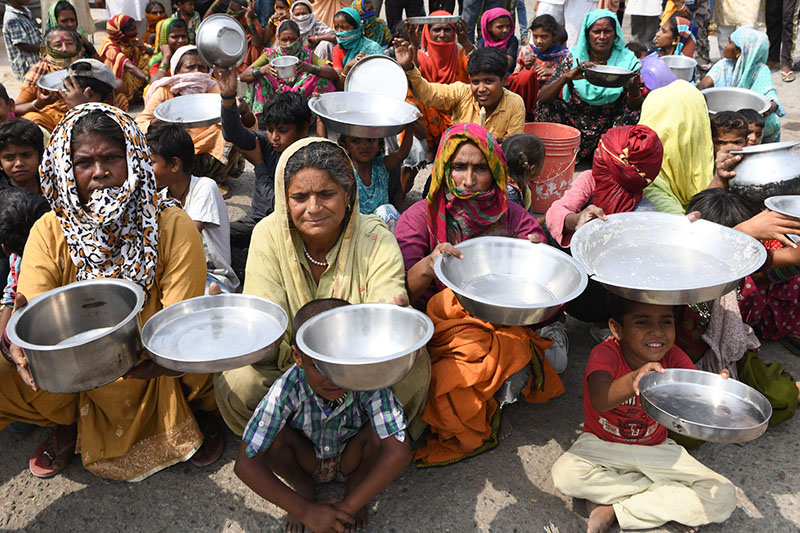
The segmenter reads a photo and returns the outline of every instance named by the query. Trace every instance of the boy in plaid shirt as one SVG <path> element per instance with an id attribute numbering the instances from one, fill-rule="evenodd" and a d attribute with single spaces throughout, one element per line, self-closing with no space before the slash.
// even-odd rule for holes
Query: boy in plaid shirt
<path id="1" fill-rule="evenodd" d="M 22 80 L 27 71 L 39 61 L 39 50 L 41 42 L 41 35 L 37 23 L 33 20 L 31 11 L 26 7 L 30 0 L 8 0 L 3 20 L 3 36 L 11 67 L 17 79 Z"/>
<path id="2" fill-rule="evenodd" d="M 395 478 L 411 460 L 410 445 L 405 433 L 406 423 L 402 406 L 390 389 L 371 391 L 349 391 L 336 387 L 316 368 L 312 360 L 292 344 L 292 353 L 295 364 L 274 383 L 255 411 L 246 428 L 234 468 L 236 475 L 262 497 L 288 511 L 285 527 L 286 531 L 303 531 L 305 526 L 314 531 L 361 529 L 366 524 L 367 512 L 366 504 Z M 348 304 L 345 300 L 331 298 L 311 301 L 298 311 L 293 322 L 295 333 L 305 321 L 322 312 Z M 346 482 L 344 499 L 317 503 L 314 498 L 315 485 L 334 480 Z M 288 487 L 278 479 L 278 474 L 294 488 Z"/>

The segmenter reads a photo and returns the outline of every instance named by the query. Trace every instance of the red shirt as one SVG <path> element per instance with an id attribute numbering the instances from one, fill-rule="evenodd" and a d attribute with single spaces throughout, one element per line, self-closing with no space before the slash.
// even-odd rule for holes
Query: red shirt
<path id="1" fill-rule="evenodd" d="M 333 46 L 332 57 L 333 68 L 343 68 L 345 65 L 344 64 L 345 53 L 343 49 L 337 44 Z"/>
<path id="2" fill-rule="evenodd" d="M 585 368 L 584 383 L 584 432 L 592 433 L 604 441 L 638 445 L 654 445 L 662 443 L 667 437 L 667 429 L 647 415 L 640 403 L 639 397 L 634 395 L 622 404 L 609 411 L 599 412 L 592 407 L 588 386 L 588 378 L 593 372 L 604 371 L 609 372 L 614 380 L 624 376 L 632 371 L 623 357 L 619 342 L 612 337 L 597 345 L 591 352 Z M 660 362 L 664 368 L 676 368 L 695 369 L 693 362 L 679 347 L 673 346 L 664 356 Z"/>

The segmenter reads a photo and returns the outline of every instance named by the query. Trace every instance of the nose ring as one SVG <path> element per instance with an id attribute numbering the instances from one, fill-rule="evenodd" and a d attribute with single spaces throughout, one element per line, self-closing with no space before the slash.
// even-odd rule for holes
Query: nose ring
<path id="1" fill-rule="evenodd" d="M 110 172 L 109 171 L 105 171 L 104 176 L 104 177 L 108 177 L 110 176 Z"/>
<path id="2" fill-rule="evenodd" d="M 310 213 L 310 209 L 311 208 L 307 207 L 306 206 L 305 211 L 307 214 Z"/>

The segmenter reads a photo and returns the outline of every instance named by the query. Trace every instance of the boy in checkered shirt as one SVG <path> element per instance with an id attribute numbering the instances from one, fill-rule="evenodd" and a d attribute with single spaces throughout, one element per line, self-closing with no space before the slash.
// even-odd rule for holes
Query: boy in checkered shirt
<path id="1" fill-rule="evenodd" d="M 41 35 L 37 23 L 33 19 L 31 12 L 26 6 L 30 0 L 8 0 L 3 20 L 3 35 L 7 52 L 12 70 L 18 80 L 22 80 L 27 71 L 39 61 L 39 50 L 41 42 Z"/>
<path id="2" fill-rule="evenodd" d="M 287 511 L 285 530 L 303 532 L 303 525 L 313 531 L 361 529 L 366 523 L 367 511 L 366 504 L 393 480 L 411 460 L 411 453 L 402 406 L 390 389 L 363 392 L 340 389 L 323 376 L 308 356 L 292 344 L 292 353 L 295 364 L 274 383 L 255 411 L 245 430 L 234 469 L 238 477 L 263 498 Z M 348 304 L 345 300 L 331 298 L 311 301 L 298 311 L 293 322 L 295 333 L 305 321 L 322 312 Z M 345 496 L 340 501 L 315 502 L 315 485 L 334 480 L 346 482 Z M 286 480 L 292 488 L 282 482 L 277 476 Z"/>

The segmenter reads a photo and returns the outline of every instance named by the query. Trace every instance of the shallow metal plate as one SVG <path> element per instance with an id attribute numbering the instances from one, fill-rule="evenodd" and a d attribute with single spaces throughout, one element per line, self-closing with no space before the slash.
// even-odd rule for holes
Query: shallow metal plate
<path id="1" fill-rule="evenodd" d="M 311 111 L 319 116 L 328 129 L 342 134 L 364 138 L 381 138 L 399 134 L 409 124 L 417 119 L 418 109 L 407 102 L 381 95 L 357 92 L 332 92 L 311 98 L 308 104 Z"/>
<path id="2" fill-rule="evenodd" d="M 604 284 L 611 291 L 624 297 L 647 303 L 670 305 L 690 304 L 712 300 L 732 290 L 742 278 L 759 269 L 766 259 L 766 250 L 757 240 L 741 232 L 704 220 L 690 222 L 686 216 L 664 213 L 646 212 L 609 215 L 607 221 L 596 219 L 584 225 L 575 232 L 571 244 L 572 255 L 587 271 L 594 280 Z"/>
<path id="3" fill-rule="evenodd" d="M 142 342 L 154 361 L 160 365 L 174 370 L 197 373 L 216 372 L 247 366 L 274 354 L 283 338 L 288 325 L 288 316 L 282 308 L 273 302 L 255 296 L 236 294 L 224 294 L 213 296 L 203 296 L 182 301 L 158 312 L 145 324 L 141 334 Z"/>
<path id="4" fill-rule="evenodd" d="M 381 55 L 370 55 L 359 60 L 349 72 L 345 80 L 344 87 L 345 91 L 377 94 L 405 101 L 407 95 L 408 85 L 406 74 L 401 66 L 392 58 Z"/>
<path id="5" fill-rule="evenodd" d="M 664 374 L 653 372 L 646 374 L 639 382 L 642 406 L 651 417 L 669 429 L 686 436 L 707 441 L 727 443 L 744 442 L 757 438 L 766 431 L 772 408 L 767 398 L 753 388 L 733 379 L 724 379 L 716 374 L 696 370 L 680 369 L 667 369 Z"/>
<path id="6" fill-rule="evenodd" d="M 784 195 L 767 198 L 764 203 L 766 207 L 772 211 L 792 217 L 800 218 L 800 195 Z"/>
<path id="7" fill-rule="evenodd" d="M 154 111 L 154 117 L 163 122 L 179 124 L 186 127 L 205 127 L 221 121 L 221 98 L 219 94 L 194 94 L 190 95 L 178 96 L 158 105 Z"/>
<path id="8" fill-rule="evenodd" d="M 437 24 L 455 24 L 462 18 L 458 16 L 423 16 L 421 17 L 411 17 L 407 19 L 407 23 L 414 25 Z"/>
<path id="9" fill-rule="evenodd" d="M 38 79 L 37 84 L 42 89 L 50 91 L 56 91 L 61 88 L 63 88 L 63 80 L 68 74 L 68 69 L 61 69 L 42 76 Z"/>

